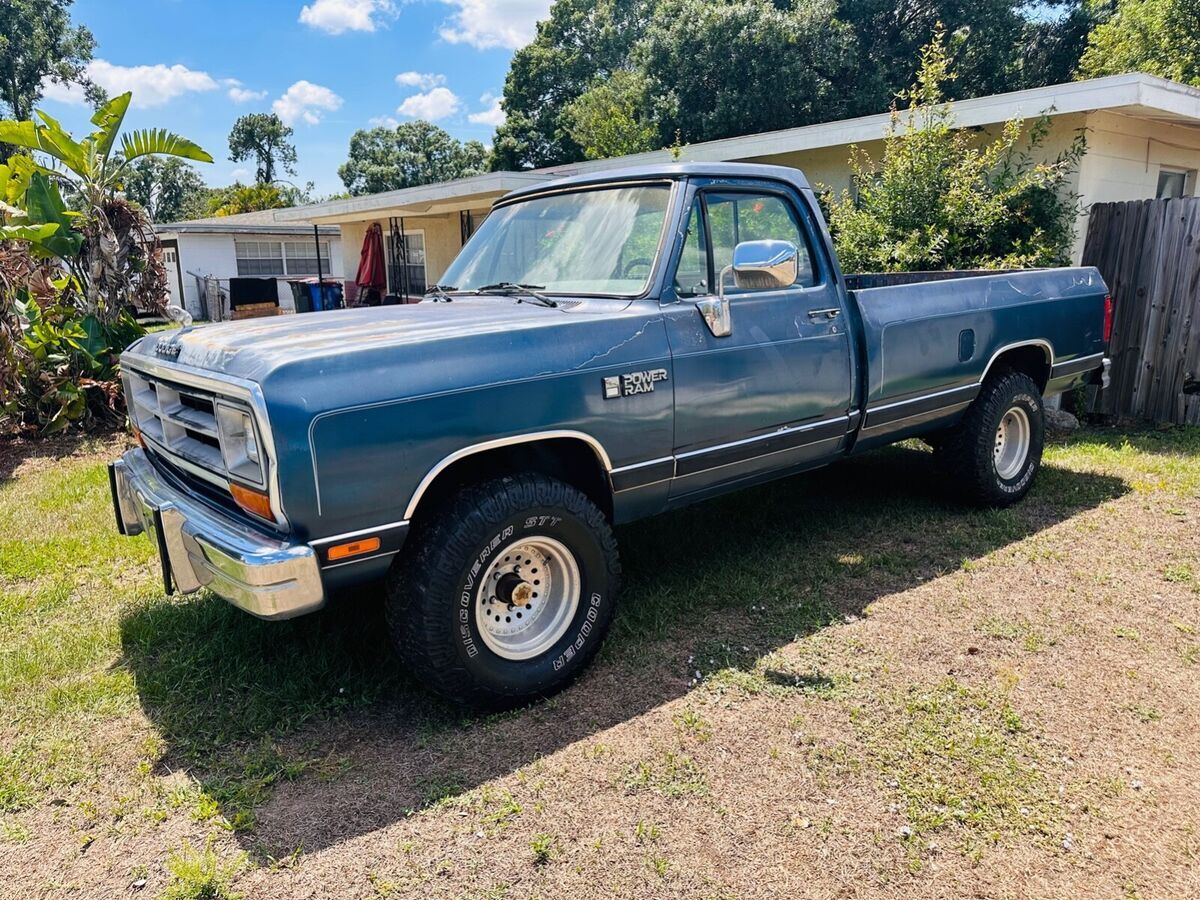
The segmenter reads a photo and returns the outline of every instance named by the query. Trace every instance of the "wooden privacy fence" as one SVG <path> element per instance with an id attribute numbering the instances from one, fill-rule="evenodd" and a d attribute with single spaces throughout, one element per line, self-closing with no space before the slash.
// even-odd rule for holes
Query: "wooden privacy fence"
<path id="1" fill-rule="evenodd" d="M 1113 364 L 1111 385 L 1092 399 L 1091 410 L 1109 415 L 1170 423 L 1200 424 L 1200 197 L 1096 204 L 1092 206 L 1082 262 L 1099 268 L 1113 296 L 1115 308 L 1110 354 Z"/>

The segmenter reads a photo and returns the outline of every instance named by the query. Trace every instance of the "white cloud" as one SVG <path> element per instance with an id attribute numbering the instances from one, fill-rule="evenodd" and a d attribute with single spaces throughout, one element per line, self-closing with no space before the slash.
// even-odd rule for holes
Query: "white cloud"
<path id="1" fill-rule="evenodd" d="M 206 72 L 192 69 L 179 64 L 168 66 L 163 64 L 132 66 L 116 65 L 97 58 L 86 66 L 86 75 L 113 96 L 132 91 L 132 106 L 139 108 L 159 107 L 185 93 L 213 91 L 219 87 L 218 82 Z M 86 103 L 82 89 L 75 85 L 66 86 L 45 80 L 42 86 L 45 97 L 59 102 L 77 104 Z"/>
<path id="2" fill-rule="evenodd" d="M 398 85 L 406 87 L 416 87 L 425 91 L 446 84 L 446 76 L 440 74 L 406 71 L 396 75 L 395 80 Z"/>
<path id="3" fill-rule="evenodd" d="M 552 0 L 442 0 L 457 9 L 439 30 L 440 37 L 451 43 L 465 43 L 480 49 L 498 47 L 517 49 L 530 42 L 536 34 L 536 22 L 548 16 Z"/>
<path id="4" fill-rule="evenodd" d="M 487 108 L 482 111 L 469 114 L 468 119 L 471 123 L 489 125 L 496 127 L 503 125 L 506 120 L 506 115 L 500 104 L 501 97 L 486 93 L 480 97 L 480 103 L 485 104 Z"/>
<path id="5" fill-rule="evenodd" d="M 243 182 L 251 180 L 254 174 L 251 170 L 243 167 L 239 167 L 232 170 L 229 177 L 236 182 Z"/>
<path id="6" fill-rule="evenodd" d="M 393 129 L 400 125 L 399 120 L 391 116 L 375 116 L 368 119 L 368 124 L 374 127 L 383 127 Z"/>
<path id="7" fill-rule="evenodd" d="M 389 17 L 395 14 L 395 6 L 391 0 L 316 0 L 312 4 L 303 6 L 298 20 L 314 28 L 336 35 L 349 31 L 374 32 L 383 18 Z"/>
<path id="8" fill-rule="evenodd" d="M 459 111 L 462 106 L 461 99 L 446 87 L 436 87 L 427 92 L 414 95 L 404 100 L 397 109 L 398 113 L 405 116 L 433 121 L 449 116 Z"/>
<path id="9" fill-rule="evenodd" d="M 227 95 L 229 99 L 236 103 L 244 103 L 264 99 L 269 93 L 265 90 L 257 91 L 245 88 L 238 79 L 229 78 L 222 80 L 222 85 L 227 88 Z"/>
<path id="10" fill-rule="evenodd" d="M 63 84 L 45 79 L 41 84 L 41 90 L 43 98 L 61 103 L 75 105 L 85 105 L 87 101 L 82 86 L 73 83 Z"/>
<path id="11" fill-rule="evenodd" d="M 299 121 L 312 125 L 319 124 L 324 112 L 338 110 L 342 105 L 343 99 L 328 88 L 301 79 L 290 86 L 287 91 L 272 104 L 272 109 L 286 124 L 291 125 Z"/>

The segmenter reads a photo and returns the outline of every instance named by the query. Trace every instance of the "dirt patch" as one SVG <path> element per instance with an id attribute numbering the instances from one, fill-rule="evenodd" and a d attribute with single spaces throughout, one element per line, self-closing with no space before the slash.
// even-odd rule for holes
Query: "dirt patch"
<path id="1" fill-rule="evenodd" d="M 86 434 L 72 431 L 66 434 L 32 438 L 5 436 L 0 438 L 0 483 L 8 479 L 31 474 L 70 461 L 84 461 L 95 458 L 114 458 L 130 446 L 130 437 L 123 431 L 94 434 Z"/>
<path id="2" fill-rule="evenodd" d="M 202 704 L 251 705 L 275 686 L 222 682 L 231 660 L 196 649 L 191 671 L 166 659 L 219 632 L 223 618 L 202 600 L 145 607 L 158 618 L 134 618 L 142 634 L 161 633 L 123 661 L 140 683 L 167 682 L 140 713 L 96 721 L 129 749 L 94 777 L 0 821 L 0 896 L 151 897 L 168 884 L 167 856 L 187 843 L 228 864 L 247 854 L 231 888 L 248 897 L 1173 897 L 1200 896 L 1200 691 L 1200 500 L 1188 486 L 1195 474 L 1168 453 L 1113 457 L 1102 440 L 1098 450 L 1053 449 L 1037 493 L 1015 511 L 979 514 L 942 504 L 920 454 L 885 454 L 622 531 L 631 583 L 613 641 L 578 685 L 548 703 L 506 715 L 475 719 L 440 706 L 370 655 L 318 689 L 361 691 L 374 666 L 389 695 L 343 710 L 329 703 L 255 740 L 234 718 L 209 716 Z M 293 651 L 319 667 L 341 653 L 374 654 L 378 644 L 347 639 L 344 625 L 328 622 L 271 631 L 226 652 L 271 654 L 283 678 Z M 238 779 L 203 754 L 187 759 L 177 748 L 197 745 L 194 721 L 157 708 L 173 692 L 238 746 Z M 243 802 L 249 772 L 262 791 Z"/>

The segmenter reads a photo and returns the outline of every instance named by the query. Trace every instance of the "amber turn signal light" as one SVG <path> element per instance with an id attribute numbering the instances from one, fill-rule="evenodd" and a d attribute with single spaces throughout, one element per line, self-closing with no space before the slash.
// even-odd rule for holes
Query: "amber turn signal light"
<path id="1" fill-rule="evenodd" d="M 381 545 L 381 538 L 373 537 L 333 546 L 328 550 L 327 557 L 330 562 L 377 551 Z"/>
<path id="2" fill-rule="evenodd" d="M 274 517 L 271 508 L 269 496 L 262 492 L 245 487 L 235 483 L 230 483 L 229 488 L 231 494 L 236 503 L 247 511 L 266 520 L 273 521 Z"/>

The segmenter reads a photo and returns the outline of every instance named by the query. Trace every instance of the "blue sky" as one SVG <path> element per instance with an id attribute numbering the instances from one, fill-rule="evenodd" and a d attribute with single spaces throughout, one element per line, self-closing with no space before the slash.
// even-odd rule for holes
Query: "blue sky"
<path id="1" fill-rule="evenodd" d="M 228 162 L 227 136 L 235 119 L 244 113 L 275 111 L 293 126 L 299 159 L 297 184 L 312 180 L 319 195 L 344 189 L 335 171 L 345 160 L 350 137 L 356 129 L 420 118 L 430 119 L 459 138 L 490 142 L 501 115 L 494 98 L 499 95 L 513 50 L 532 39 L 536 21 L 546 15 L 548 0 L 183 0 L 75 0 L 73 20 L 90 28 L 98 41 L 90 75 L 113 95 L 132 88 L 135 98 L 126 127 L 166 127 L 200 143 L 217 161 L 198 167 L 212 186 L 253 179 L 253 164 Z M 49 84 L 40 106 L 77 134 L 86 130 L 90 112 L 77 93 Z"/>

